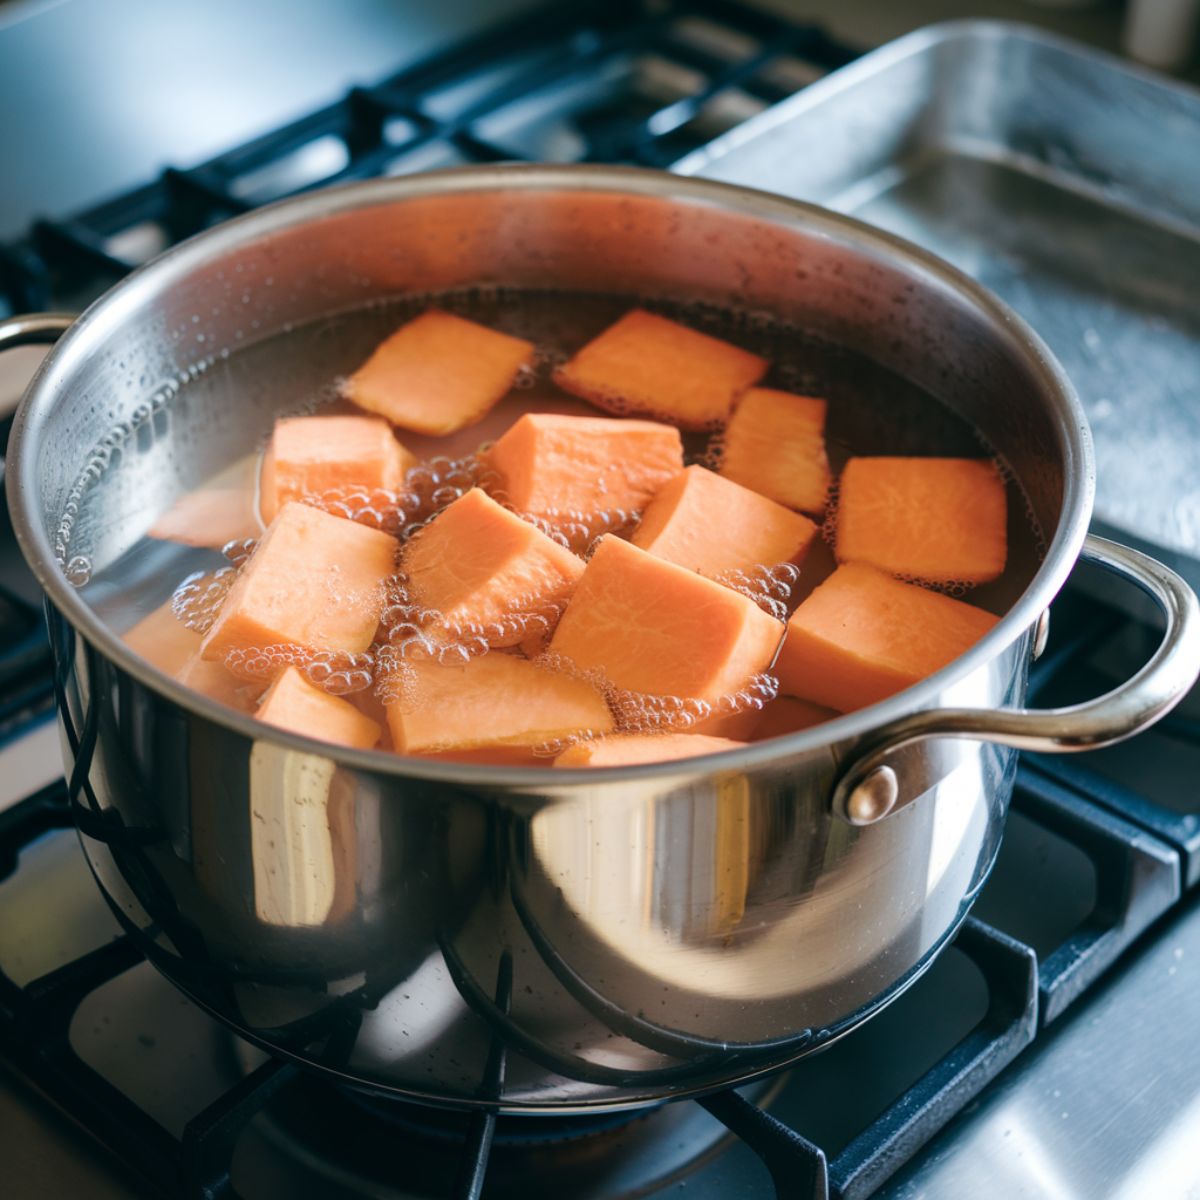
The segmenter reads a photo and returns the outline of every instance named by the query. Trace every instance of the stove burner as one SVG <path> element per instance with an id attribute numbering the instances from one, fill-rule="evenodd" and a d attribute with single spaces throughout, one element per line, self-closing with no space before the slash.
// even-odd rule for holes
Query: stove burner
<path id="1" fill-rule="evenodd" d="M 540 1194 L 586 1200 L 641 1196 L 687 1177 L 733 1138 L 727 1127 L 698 1104 L 683 1101 L 641 1110 L 556 1116 L 498 1116 L 485 1180 L 488 1200 L 525 1199 L 534 1178 Z M 270 1103 L 258 1119 L 262 1132 L 308 1171 L 358 1194 L 397 1200 L 423 1200 L 463 1194 L 454 1190 L 471 1147 L 473 1115 L 356 1091 L 302 1075 Z M 768 1108 L 785 1084 L 782 1076 L 742 1090 L 755 1105 Z"/>
<path id="2" fill-rule="evenodd" d="M 538 1147 L 588 1139 L 618 1130 L 636 1121 L 643 1120 L 661 1110 L 664 1105 L 654 1105 L 645 1109 L 571 1115 L 551 1115 L 528 1117 L 502 1115 L 497 1118 L 493 1141 L 494 1148 Z M 342 1088 L 343 1098 L 360 1110 L 365 1110 L 375 1120 L 385 1122 L 401 1132 L 430 1141 L 462 1148 L 469 1135 L 470 1114 L 435 1108 L 392 1098 Z"/>

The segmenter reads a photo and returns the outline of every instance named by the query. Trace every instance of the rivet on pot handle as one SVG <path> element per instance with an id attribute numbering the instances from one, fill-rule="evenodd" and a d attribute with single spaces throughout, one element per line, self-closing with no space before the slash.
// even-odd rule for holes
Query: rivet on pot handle
<path id="1" fill-rule="evenodd" d="M 904 807 L 914 796 L 906 795 L 887 759 L 897 750 L 933 736 L 976 740 L 1045 753 L 1074 752 L 1104 747 L 1131 737 L 1155 723 L 1180 701 L 1200 676 L 1200 605 L 1194 592 L 1176 573 L 1141 552 L 1089 534 L 1080 557 L 1129 580 L 1154 599 L 1167 620 L 1162 642 L 1148 662 L 1127 682 L 1092 701 L 1057 709 L 940 709 L 918 712 L 894 721 L 877 731 L 864 753 L 850 762 L 835 786 L 831 803 L 834 814 L 853 825 L 869 825 Z"/>

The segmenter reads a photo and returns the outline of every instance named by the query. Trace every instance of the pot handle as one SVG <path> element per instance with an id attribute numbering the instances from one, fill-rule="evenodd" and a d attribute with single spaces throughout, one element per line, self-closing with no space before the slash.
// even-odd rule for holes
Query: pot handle
<path id="1" fill-rule="evenodd" d="M 57 341 L 70 327 L 76 319 L 76 315 L 64 313 L 34 313 L 17 315 L 0 320 L 0 352 L 26 345 L 50 345 Z"/>
<path id="2" fill-rule="evenodd" d="M 904 794 L 896 770 L 886 761 L 895 751 L 934 736 L 967 739 L 1045 753 L 1068 753 L 1104 747 L 1129 738 L 1155 723 L 1179 702 L 1200 676 L 1200 605 L 1194 592 L 1178 574 L 1141 552 L 1089 534 L 1080 557 L 1111 571 L 1137 586 L 1154 600 L 1167 621 L 1163 639 L 1153 655 L 1131 679 L 1104 695 L 1081 704 L 1055 709 L 939 709 L 917 712 L 895 720 L 874 733 L 838 778 L 832 797 L 833 814 L 857 827 L 872 824 L 917 798 Z"/>
<path id="3" fill-rule="evenodd" d="M 26 345 L 50 345 L 57 341 L 75 321 L 76 315 L 63 313 L 33 313 L 16 315 L 0 320 L 0 352 Z M 4 447 L 0 444 L 0 485 L 4 477 Z M 10 411 L 2 411 L 0 418 L 9 417 Z"/>

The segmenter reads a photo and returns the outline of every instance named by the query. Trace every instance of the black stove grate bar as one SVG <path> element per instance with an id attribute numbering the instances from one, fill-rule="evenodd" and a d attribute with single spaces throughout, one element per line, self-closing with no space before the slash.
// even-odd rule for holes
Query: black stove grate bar
<path id="1" fill-rule="evenodd" d="M 829 1200 L 829 1184 L 827 1162 L 824 1152 L 801 1135 L 746 1099 L 736 1091 L 732 1089 L 698 1099 L 700 1104 L 754 1151 L 769 1171 L 778 1200 Z"/>
<path id="2" fill-rule="evenodd" d="M 0 884 L 17 870 L 22 850 L 48 832 L 70 828 L 71 820 L 64 782 L 60 780 L 49 785 L 17 805 L 0 812 Z"/>
<path id="3" fill-rule="evenodd" d="M 1093 862 L 1097 878 L 1097 900 L 1088 919 L 1039 964 L 1040 1015 L 1042 1026 L 1056 1020 L 1153 922 L 1179 900 L 1181 893 L 1181 864 L 1177 850 L 1124 819 L 1100 809 L 1027 764 L 1020 767 L 1013 805 L 1039 824 L 1083 850 Z"/>
<path id="4" fill-rule="evenodd" d="M 156 180 L 66 220 L 40 220 L 22 242 L 0 248 L 0 299 L 12 310 L 41 307 L 53 296 L 72 296 L 111 284 L 157 250 L 258 204 L 324 184 L 385 174 L 405 155 L 430 145 L 446 148 L 454 161 L 487 162 L 537 157 L 497 143 L 476 127 L 487 117 L 538 92 L 650 54 L 690 68 L 700 80 L 688 95 L 648 100 L 651 110 L 637 115 L 578 122 L 583 160 L 665 165 L 712 136 L 711 130 L 687 131 L 708 103 L 725 93 L 741 91 L 766 103 L 782 99 L 791 89 L 769 78 L 769 68 L 791 57 L 804 61 L 816 76 L 851 61 L 859 52 L 828 37 L 822 30 L 723 0 L 625 0 L 609 4 L 593 1 L 574 5 L 553 4 L 369 87 L 355 87 L 337 102 L 189 170 L 168 169 Z M 283 187 L 246 188 L 250 175 L 265 173 L 323 138 L 340 146 L 341 163 L 312 178 L 286 180 Z M 471 82 L 487 71 L 516 62 L 521 67 L 456 113 L 435 112 L 427 97 Z M 687 39 L 683 29 L 688 21 L 721 27 L 735 35 L 744 50 L 729 57 Z M 121 236 L 144 226 L 153 228 L 145 254 L 123 247 Z M 389 129 L 399 124 L 406 134 L 393 140 Z"/>
<path id="5" fill-rule="evenodd" d="M 1186 812 L 1171 810 L 1102 774 L 1097 769 L 1075 760 L 1074 756 L 1035 756 L 1024 759 L 1041 773 L 1094 804 L 1137 825 L 1176 849 L 1183 860 L 1182 881 L 1184 891 L 1200 884 L 1200 812 Z"/>
<path id="6" fill-rule="evenodd" d="M 278 1092 L 296 1078 L 301 1069 L 287 1059 L 269 1059 L 188 1123 L 178 1148 L 179 1180 L 184 1185 L 186 1200 L 239 1200 L 233 1185 L 231 1173 L 235 1146 L 245 1127 Z"/>
<path id="7" fill-rule="evenodd" d="M 17 1067 L 37 1088 L 85 1129 L 146 1184 L 165 1197 L 177 1196 L 179 1144 L 164 1128 L 77 1055 L 69 1043 L 69 1025 L 81 1000 L 99 987 L 143 960 L 134 944 L 124 935 L 21 989 L 0 972 L 0 1056 Z"/>
<path id="8" fill-rule="evenodd" d="M 988 1007 L 979 1024 L 829 1163 L 829 1193 L 831 1200 L 859 1200 L 870 1195 L 938 1132 L 1035 1038 L 1038 1024 L 1037 956 L 1029 947 L 977 919 L 967 917 L 953 944 L 976 964 L 987 984 Z"/>

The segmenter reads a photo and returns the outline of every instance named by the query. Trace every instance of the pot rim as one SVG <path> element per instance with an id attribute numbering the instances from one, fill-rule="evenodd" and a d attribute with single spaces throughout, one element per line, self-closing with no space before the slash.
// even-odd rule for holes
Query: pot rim
<path id="1" fill-rule="evenodd" d="M 575 792 L 580 785 L 707 775 L 715 771 L 744 772 L 859 738 L 905 714 L 930 707 L 944 689 L 969 675 L 1030 629 L 1066 581 L 1083 544 L 1094 500 L 1095 467 L 1089 426 L 1073 385 L 1042 339 L 1007 304 L 953 266 L 899 237 L 819 206 L 746 187 L 640 167 L 506 164 L 452 168 L 418 175 L 337 185 L 273 203 L 197 234 L 135 270 L 91 305 L 52 348 L 27 390 L 15 415 L 7 453 L 7 499 L 18 544 L 49 600 L 94 649 L 140 683 L 185 710 L 246 737 L 321 756 L 365 772 L 519 793 L 531 790 L 545 800 Z M 985 637 L 943 669 L 891 697 L 808 730 L 727 751 L 687 759 L 619 767 L 558 769 L 457 763 L 339 746 L 270 726 L 192 690 L 142 659 L 84 602 L 55 561 L 48 534 L 37 517 L 35 462 L 59 389 L 68 383 L 75 360 L 93 352 L 147 290 L 168 286 L 216 254 L 229 253 L 286 228 L 349 211 L 439 195 L 490 191 L 569 191 L 619 193 L 706 205 L 821 236 L 955 293 L 1000 330 L 1053 397 L 1063 438 L 1063 494 L 1058 525 L 1040 566 L 1017 601 Z"/>

